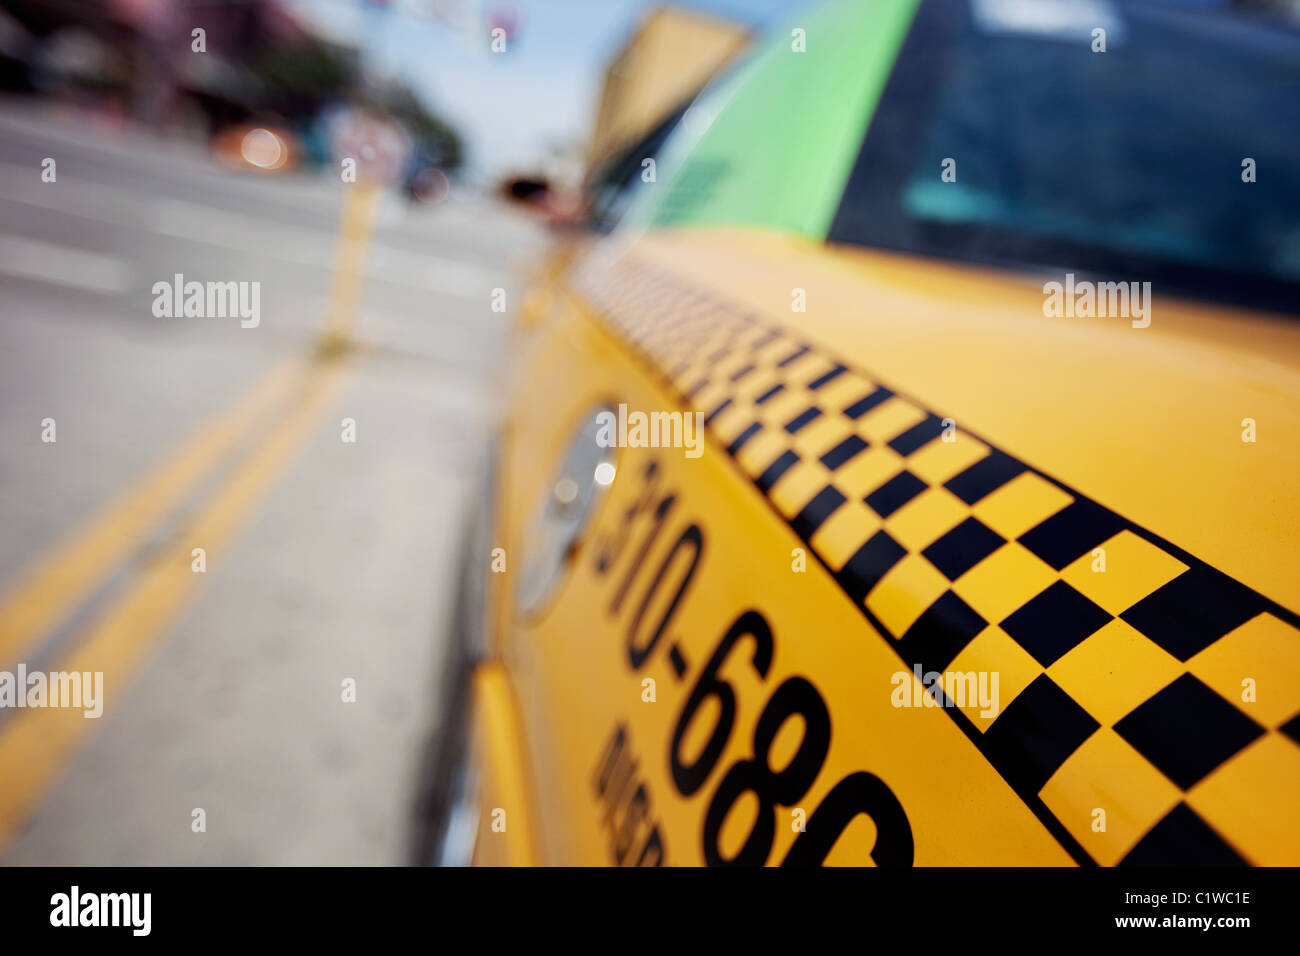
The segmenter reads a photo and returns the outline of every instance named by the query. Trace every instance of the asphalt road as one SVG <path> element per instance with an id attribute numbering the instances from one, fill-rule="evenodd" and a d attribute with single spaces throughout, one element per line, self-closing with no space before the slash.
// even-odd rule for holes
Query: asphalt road
<path id="1" fill-rule="evenodd" d="M 104 673 L 102 718 L 67 709 L 0 709 L 0 862 L 7 864 L 380 864 L 405 862 L 414 774 L 435 709 L 435 670 L 457 557 L 453 537 L 474 478 L 506 316 L 490 311 L 493 288 L 518 296 L 521 271 L 545 241 L 537 227 L 514 210 L 456 192 L 440 207 L 411 206 L 394 196 L 381 207 L 352 353 L 327 363 L 311 360 L 326 316 L 345 185 L 331 180 L 227 172 L 199 150 L 9 102 L 0 111 L 0 670 L 90 670 Z M 244 329 L 237 318 L 155 318 L 152 287 L 178 273 L 188 281 L 260 282 L 260 324 Z M 56 182 L 40 180 L 45 157 L 56 160 Z M 344 419 L 355 420 L 355 442 L 344 441 Z M 194 548 L 203 548 L 206 571 L 195 572 Z"/>

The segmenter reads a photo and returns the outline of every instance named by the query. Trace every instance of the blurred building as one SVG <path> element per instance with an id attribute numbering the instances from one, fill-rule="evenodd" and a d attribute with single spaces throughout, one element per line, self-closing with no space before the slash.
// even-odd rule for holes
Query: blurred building
<path id="1" fill-rule="evenodd" d="M 23 32 L 25 49 L 18 53 L 28 70 L 25 84 L 37 92 L 75 99 L 87 105 L 122 109 L 138 121 L 157 126 L 183 121 L 205 123 L 209 132 L 231 121 L 266 111 L 289 117 L 316 112 L 322 103 L 347 88 L 356 72 L 356 52 L 316 37 L 280 0 L 242 0 L 234 3 L 217 0 L 5 0 L 8 15 Z M 196 49 L 195 30 L 201 30 L 201 52 Z"/>
<path id="2" fill-rule="evenodd" d="M 666 4 L 651 11 L 607 67 L 593 133 L 586 155 L 585 202 L 587 220 L 597 228 L 606 229 L 618 219 L 629 195 L 629 188 L 641 172 L 643 159 L 654 156 L 697 93 L 751 41 L 751 30 L 738 23 Z"/>
<path id="3" fill-rule="evenodd" d="M 645 139 L 665 120 L 684 107 L 705 84 L 751 40 L 750 30 L 739 23 L 665 4 L 650 13 L 607 67 L 591 141 L 586 153 L 589 172 L 606 165 L 621 152 Z"/>

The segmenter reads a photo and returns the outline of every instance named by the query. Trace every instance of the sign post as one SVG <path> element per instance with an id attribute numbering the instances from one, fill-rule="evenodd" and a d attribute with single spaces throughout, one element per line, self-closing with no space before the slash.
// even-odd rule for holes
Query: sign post
<path id="1" fill-rule="evenodd" d="M 340 168 L 345 190 L 330 298 L 320 349 L 323 354 L 335 354 L 351 347 L 364 282 L 364 275 L 378 210 L 384 189 L 397 180 L 403 170 L 408 149 L 406 136 L 397 125 L 386 119 L 354 110 L 340 122 L 333 138 L 333 149 Z"/>

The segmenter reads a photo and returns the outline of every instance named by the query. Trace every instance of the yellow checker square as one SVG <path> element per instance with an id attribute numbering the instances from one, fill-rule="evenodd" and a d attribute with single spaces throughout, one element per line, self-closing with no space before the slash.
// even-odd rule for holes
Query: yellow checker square
<path id="1" fill-rule="evenodd" d="M 690 400 L 693 407 L 707 415 L 711 414 L 722 402 L 731 397 L 732 390 L 726 382 L 720 382 L 715 378 L 710 378 L 709 383 L 694 393 Z M 692 388 L 698 381 L 698 378 L 686 387 Z"/>
<path id="2" fill-rule="evenodd" d="M 1116 865 L 1149 830 L 1179 802 L 1181 792 L 1132 747 L 1110 728 L 1102 727 L 1086 740 L 1056 771 L 1040 791 L 1040 797 L 1051 812 L 1100 865 Z"/>
<path id="3" fill-rule="evenodd" d="M 868 448 L 851 459 L 835 471 L 836 485 L 851 498 L 861 499 L 901 472 L 905 466 L 902 458 L 886 446 L 879 445 Z"/>
<path id="4" fill-rule="evenodd" d="M 1257 721 L 1269 727 L 1276 727 L 1300 711 L 1300 634 L 1288 624 L 1266 612 L 1258 615 L 1198 653 L 1187 662 L 1187 670 Z M 1254 701 L 1242 699 L 1248 688 L 1253 691 Z"/>
<path id="5" fill-rule="evenodd" d="M 654 341 L 646 343 L 646 349 L 661 368 L 674 368 L 684 355 L 682 347 L 670 340 Z"/>
<path id="6" fill-rule="evenodd" d="M 787 338 L 776 353 L 774 359 L 780 370 L 786 375 L 787 381 L 801 388 L 817 374 L 821 374 L 817 370 L 825 371 L 829 368 L 824 357 L 810 348 L 791 360 L 791 356 L 802 347 L 801 343 Z M 788 364 L 780 365 L 788 360 Z"/>
<path id="7" fill-rule="evenodd" d="M 704 327 L 685 322 L 675 317 L 667 321 L 651 320 L 650 327 L 641 329 L 652 336 L 658 336 L 665 335 L 678 342 L 688 342 L 701 348 L 706 344 L 709 337 L 709 331 Z M 698 355 L 702 361 L 706 354 L 702 350 Z"/>
<path id="8" fill-rule="evenodd" d="M 673 384 L 680 390 L 684 391 L 694 386 L 708 371 L 704 363 L 698 361 L 698 357 L 692 354 L 692 360 L 679 370 L 673 373 L 672 378 Z"/>
<path id="9" fill-rule="evenodd" d="M 852 555 L 880 528 L 879 518 L 866 506 L 856 501 L 849 500 L 835 511 L 818 529 L 811 537 L 810 542 L 814 550 L 834 571 L 838 572 Z"/>
<path id="10" fill-rule="evenodd" d="M 692 353 L 680 344 L 672 343 L 666 343 L 651 350 L 656 354 L 656 358 L 661 368 L 669 370 L 675 369 L 681 362 L 692 359 Z M 698 381 L 699 374 L 692 381 Z"/>
<path id="11" fill-rule="evenodd" d="M 757 400 L 783 381 L 782 377 L 769 369 L 759 367 L 736 385 L 735 400 L 739 403 L 755 406 L 755 411 L 758 415 L 762 410 L 762 406 L 757 406 Z"/>
<path id="12" fill-rule="evenodd" d="M 1072 496 L 1033 472 L 1026 471 L 982 499 L 973 509 L 975 516 L 986 525 L 1008 539 L 1015 539 L 1071 503 Z"/>
<path id="13" fill-rule="evenodd" d="M 831 372 L 840 364 L 819 353 L 813 352 L 811 357 L 808 361 L 799 363 L 797 374 L 792 376 L 791 380 L 800 385 L 806 387 L 823 376 Z"/>
<path id="14" fill-rule="evenodd" d="M 895 396 L 888 399 L 858 419 L 856 425 L 858 433 L 875 443 L 882 443 L 892 439 L 901 433 L 925 419 L 926 415 L 923 411 L 905 400 Z"/>
<path id="15" fill-rule="evenodd" d="M 738 462 L 747 475 L 753 478 L 759 478 L 789 446 L 782 435 L 769 428 L 764 428 L 741 447 L 737 455 Z"/>
<path id="16" fill-rule="evenodd" d="M 948 671 L 962 673 L 986 673 L 997 676 L 995 713 L 983 713 L 984 708 L 977 702 L 968 702 L 961 709 L 981 733 L 985 732 L 1001 712 L 1005 710 L 1018 695 L 1043 672 L 1042 666 L 1012 638 L 995 625 L 988 626 L 964 648 L 948 667 Z"/>
<path id="17" fill-rule="evenodd" d="M 1183 673 L 1183 664 L 1122 620 L 1113 619 L 1064 655 L 1048 669 L 1049 676 L 1081 706 L 1105 726 L 1111 726 Z"/>
<path id="18" fill-rule="evenodd" d="M 940 485 L 978 461 L 986 457 L 989 451 L 988 446 L 978 440 L 959 432 L 956 441 L 932 441 L 908 458 L 908 469 L 932 485 Z"/>
<path id="19" fill-rule="evenodd" d="M 716 377 L 712 376 L 710 367 L 696 360 L 697 356 L 693 352 L 681 357 L 677 362 L 667 368 L 672 372 L 671 378 L 674 385 L 683 392 L 697 386 L 701 379 L 708 378 L 711 382 L 718 384 Z M 684 365 L 684 369 L 679 372 L 675 371 L 680 365 Z M 729 395 L 730 391 L 724 388 L 725 393 Z"/>
<path id="20" fill-rule="evenodd" d="M 865 603 L 895 638 L 901 638 L 925 609 L 947 590 L 949 581 L 927 561 L 917 554 L 909 554 L 897 563 L 879 582 L 868 596 Z"/>
<path id="21" fill-rule="evenodd" d="M 852 431 L 851 422 L 843 417 L 835 414 L 822 414 L 793 434 L 793 446 L 801 457 L 811 460 L 820 458 L 850 435 Z"/>
<path id="22" fill-rule="evenodd" d="M 752 339 L 750 335 L 753 329 L 753 324 L 712 302 L 706 302 L 703 320 L 708 321 L 710 316 L 723 316 L 728 336 L 733 347 L 739 349 L 743 348 L 747 351 Z"/>
<path id="23" fill-rule="evenodd" d="M 643 343 L 669 340 L 680 327 L 676 319 L 659 319 L 646 315 L 637 315 L 633 313 L 627 313 L 620 318 L 620 323 L 627 333 Z"/>
<path id="24" fill-rule="evenodd" d="M 970 569 L 954 583 L 953 590 L 986 620 L 998 624 L 1014 611 L 1041 592 L 1057 578 L 1056 572 L 1017 542 L 1007 543 Z"/>
<path id="25" fill-rule="evenodd" d="M 876 386 L 864 378 L 850 371 L 845 371 L 813 393 L 817 398 L 818 404 L 828 412 L 840 413 L 844 408 L 874 390 Z"/>
<path id="26" fill-rule="evenodd" d="M 700 354 L 701 361 L 706 364 L 710 373 L 715 373 L 719 363 L 732 354 L 724 337 L 717 335 L 711 335 L 699 342 Z"/>
<path id="27" fill-rule="evenodd" d="M 1064 569 L 1061 576 L 1068 584 L 1112 614 L 1120 614 L 1186 570 L 1187 566 L 1154 545 L 1125 529 L 1098 546 L 1104 551 L 1104 562 L 1091 551 Z M 1104 571 L 1093 569 L 1104 566 Z"/>
<path id="28" fill-rule="evenodd" d="M 829 473 L 819 464 L 806 462 L 801 460 L 789 468 L 773 486 L 769 496 L 780 513 L 788 519 L 792 519 L 799 514 L 812 498 L 829 483 Z"/>
<path id="29" fill-rule="evenodd" d="M 716 362 L 717 358 L 712 354 L 728 343 L 727 338 L 721 329 L 715 325 L 701 324 L 697 327 L 701 346 L 704 351 L 702 357 L 706 357 L 709 362 Z"/>
<path id="30" fill-rule="evenodd" d="M 732 381 L 732 376 L 755 364 L 750 356 L 741 349 L 730 354 L 714 366 L 713 376 L 716 381 L 727 383 L 734 393 L 737 387 L 736 383 Z M 748 376 L 755 376 L 759 373 L 756 366 L 742 381 L 746 381 Z"/>
<path id="31" fill-rule="evenodd" d="M 1300 747 L 1279 733 L 1270 733 L 1251 744 L 1222 765 L 1189 791 L 1186 800 L 1192 808 L 1251 863 L 1264 866 L 1300 866 L 1300 815 L 1297 811 L 1296 795 L 1300 788 Z"/>
<path id="32" fill-rule="evenodd" d="M 704 345 L 713 331 L 690 322 L 677 313 L 673 313 L 663 318 L 651 317 L 649 323 L 633 320 L 633 324 L 639 326 L 638 331 L 648 338 L 659 338 L 668 337 L 679 341 L 690 339 L 700 345 Z"/>
<path id="33" fill-rule="evenodd" d="M 892 538 L 911 552 L 919 552 L 964 520 L 969 514 L 968 506 L 941 487 L 924 491 L 890 516 L 884 525 Z"/>
<path id="34" fill-rule="evenodd" d="M 743 406 L 738 406 L 733 403 L 712 420 L 710 429 L 724 445 L 728 445 L 733 441 L 754 422 L 752 410 Z"/>
<path id="35" fill-rule="evenodd" d="M 817 404 L 813 394 L 798 386 L 787 383 L 786 388 L 761 405 L 754 406 L 756 413 L 766 422 L 776 427 L 782 428 L 797 416 Z"/>
<path id="36" fill-rule="evenodd" d="M 762 350 L 762 343 L 769 340 L 776 341 L 773 337 L 771 329 L 757 324 L 745 324 L 744 328 L 737 336 L 737 345 L 756 360 Z M 755 351 L 755 346 L 759 346 L 759 350 Z"/>
<path id="37" fill-rule="evenodd" d="M 765 327 L 757 330 L 758 334 L 754 340 L 755 343 L 765 341 L 760 347 L 752 351 L 753 356 L 765 365 L 774 366 L 791 352 L 793 347 L 789 339 L 780 334 L 769 337 L 770 333 L 777 330 Z"/>

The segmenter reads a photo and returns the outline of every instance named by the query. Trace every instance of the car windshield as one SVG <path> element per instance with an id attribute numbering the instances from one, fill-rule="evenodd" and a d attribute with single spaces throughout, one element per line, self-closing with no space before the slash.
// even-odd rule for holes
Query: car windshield
<path id="1" fill-rule="evenodd" d="M 1296 310 L 1300 276 L 1300 33 L 1256 16 L 1189 3 L 1147 4 L 1019 0 L 932 1 L 923 5 L 870 129 L 831 234 L 834 239 L 1000 264 L 1116 273 L 1230 301 Z"/>

